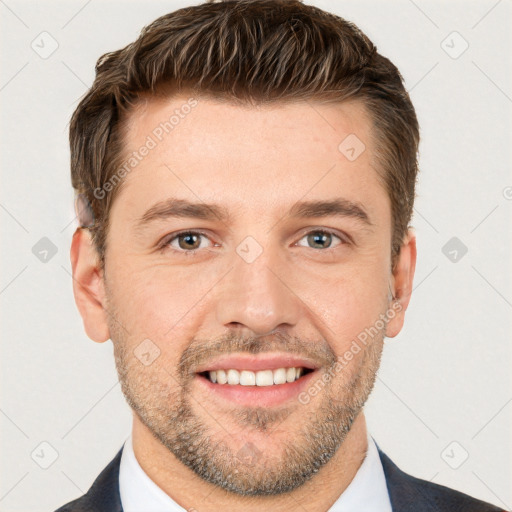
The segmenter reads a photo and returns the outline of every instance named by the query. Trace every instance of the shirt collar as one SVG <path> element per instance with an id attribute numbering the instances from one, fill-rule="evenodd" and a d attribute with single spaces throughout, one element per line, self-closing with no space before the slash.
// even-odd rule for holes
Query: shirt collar
<path id="1" fill-rule="evenodd" d="M 364 460 L 350 484 L 329 510 L 329 512 L 392 512 L 386 481 L 377 447 L 374 440 L 368 432 L 368 449 Z M 124 444 L 121 458 L 119 474 L 119 483 L 121 500 L 124 512 L 183 512 L 186 510 L 180 506 L 149 478 L 139 464 L 134 454 L 132 434 L 130 435 Z"/>
<path id="2" fill-rule="evenodd" d="M 392 512 L 385 476 L 376 444 L 370 434 L 367 434 L 368 448 L 365 458 L 356 474 L 349 485 L 329 510 L 329 512 Z"/>

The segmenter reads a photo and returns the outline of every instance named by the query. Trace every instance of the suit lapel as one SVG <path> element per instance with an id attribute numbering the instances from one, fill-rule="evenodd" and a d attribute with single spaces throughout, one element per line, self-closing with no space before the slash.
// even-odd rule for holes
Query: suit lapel
<path id="1" fill-rule="evenodd" d="M 101 473 L 96 479 L 87 493 L 80 501 L 80 508 L 75 511 L 77 512 L 123 512 L 120 495 L 119 486 L 119 471 L 122 451 L 122 447 L 115 457 Z"/>
<path id="2" fill-rule="evenodd" d="M 398 468 L 384 452 L 377 446 L 384 472 L 390 500 L 393 512 L 409 512 L 413 510 L 416 512 L 429 512 L 433 510 L 431 500 L 429 495 L 425 493 L 423 488 L 415 483 L 416 479 L 405 473 Z"/>

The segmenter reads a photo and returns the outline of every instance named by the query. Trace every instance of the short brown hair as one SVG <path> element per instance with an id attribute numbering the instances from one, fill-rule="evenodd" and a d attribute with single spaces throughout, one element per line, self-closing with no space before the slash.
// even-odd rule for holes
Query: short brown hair
<path id="1" fill-rule="evenodd" d="M 337 101 L 361 99 L 373 120 L 378 174 L 390 198 L 393 222 L 392 261 L 394 265 L 412 216 L 418 167 L 419 128 L 414 108 L 396 66 L 380 54 L 366 35 L 351 22 L 297 0 L 223 0 L 180 9 L 159 18 L 143 29 L 138 39 L 124 48 L 104 55 L 97 60 L 95 82 L 76 108 L 70 123 L 71 173 L 74 190 L 88 201 L 95 222 L 89 227 L 103 265 L 110 209 L 120 183 L 101 198 L 98 193 L 115 176 L 123 151 L 123 121 L 142 95 L 162 94 L 162 90 L 187 91 L 196 96 L 211 96 L 235 102 L 260 103 L 314 100 Z"/>

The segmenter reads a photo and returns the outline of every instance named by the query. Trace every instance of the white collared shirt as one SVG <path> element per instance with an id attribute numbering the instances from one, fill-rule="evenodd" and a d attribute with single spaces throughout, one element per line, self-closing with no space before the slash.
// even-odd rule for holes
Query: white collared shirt
<path id="1" fill-rule="evenodd" d="M 384 473 L 376 445 L 368 432 L 368 450 L 364 460 L 350 484 L 329 510 L 329 512 L 392 512 Z M 186 510 L 180 506 L 149 478 L 139 464 L 133 451 L 132 436 L 130 435 L 125 443 L 121 458 L 119 476 L 119 481 L 121 501 L 124 512 L 183 512 Z"/>

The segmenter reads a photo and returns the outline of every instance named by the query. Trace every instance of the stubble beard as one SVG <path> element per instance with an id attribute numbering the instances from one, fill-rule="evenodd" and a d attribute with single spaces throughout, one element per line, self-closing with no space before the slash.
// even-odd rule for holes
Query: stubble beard
<path id="1" fill-rule="evenodd" d="M 270 409 L 259 407 L 237 408 L 230 416 L 230 420 L 214 421 L 215 414 L 204 410 L 190 393 L 190 380 L 181 381 L 177 371 L 175 377 L 156 362 L 146 367 L 126 349 L 130 342 L 127 335 L 113 320 L 110 326 L 117 372 L 123 393 L 129 405 L 156 439 L 180 461 L 206 482 L 241 496 L 275 496 L 298 489 L 314 476 L 335 454 L 347 436 L 355 419 L 362 409 L 373 388 L 380 363 L 385 328 L 362 350 L 360 370 L 340 385 L 341 374 L 332 379 L 307 406 L 297 403 L 282 408 Z M 279 451 L 273 449 L 271 454 L 250 442 L 237 449 L 232 449 L 230 423 L 237 432 L 244 431 L 244 438 L 251 438 L 251 431 L 258 434 L 254 437 L 279 435 Z M 292 416 L 294 430 L 284 437 L 281 426 Z M 341 373 L 350 370 L 342 368 Z"/>

